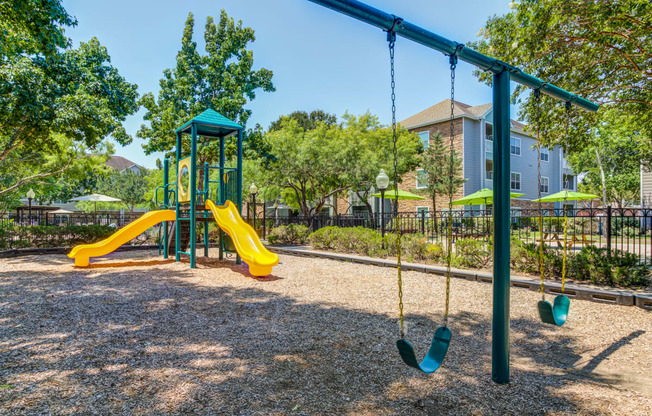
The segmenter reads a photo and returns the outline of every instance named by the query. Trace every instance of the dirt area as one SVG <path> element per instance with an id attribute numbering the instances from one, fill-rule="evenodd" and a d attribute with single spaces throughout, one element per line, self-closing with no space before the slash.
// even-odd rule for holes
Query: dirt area
<path id="1" fill-rule="evenodd" d="M 246 265 L 200 258 L 198 268 L 192 271 L 187 264 L 163 260 L 152 252 L 122 252 L 98 259 L 87 269 L 76 269 L 65 255 L 34 256 L 0 260 L 0 415 L 40 414 L 67 415 L 88 414 L 145 415 L 174 414 L 227 415 L 529 415 L 647 415 L 652 414 L 652 314 L 641 309 L 573 300 L 568 324 L 561 328 L 540 324 L 535 307 L 540 295 L 526 290 L 511 290 L 511 385 L 495 385 L 491 380 L 491 285 L 453 278 L 451 317 L 453 339 L 442 369 L 432 375 L 423 375 L 403 365 L 396 350 L 398 308 L 395 270 L 319 259 L 283 256 L 272 277 L 257 280 L 248 274 Z M 409 331 L 407 337 L 420 354 L 424 354 L 442 317 L 444 278 L 408 271 L 404 275 L 404 293 Z"/>

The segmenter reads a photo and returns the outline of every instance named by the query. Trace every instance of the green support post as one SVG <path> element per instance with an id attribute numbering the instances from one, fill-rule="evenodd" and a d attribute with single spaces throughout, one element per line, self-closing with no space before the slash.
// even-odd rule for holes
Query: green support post
<path id="1" fill-rule="evenodd" d="M 237 204 L 240 215 L 242 211 L 242 182 L 243 178 L 242 173 L 242 146 L 243 138 L 242 129 L 238 130 L 237 149 Z M 236 255 L 236 264 L 241 264 L 241 260 L 239 255 Z"/>
<path id="2" fill-rule="evenodd" d="M 493 126 L 494 132 L 493 151 L 494 159 L 493 168 L 494 182 L 494 262 L 493 285 L 493 316 L 492 339 L 492 377 L 495 382 L 501 384 L 509 383 L 509 370 L 510 348 L 509 340 L 510 310 L 510 73 L 506 70 L 493 75 Z"/>
<path id="3" fill-rule="evenodd" d="M 190 242 L 190 268 L 196 268 L 196 215 L 197 193 L 197 168 L 196 164 L 197 150 L 197 125 L 193 121 L 191 128 L 191 160 L 190 183 Z"/>
<path id="4" fill-rule="evenodd" d="M 209 192 L 209 164 L 205 162 L 204 167 L 204 196 L 203 200 L 204 206 L 204 238 L 204 257 L 208 257 L 209 239 L 208 221 L 206 221 L 206 217 L 208 216 L 206 208 L 206 201 L 208 200 Z"/>
<path id="5" fill-rule="evenodd" d="M 175 218 L 175 262 L 180 262 L 180 246 L 181 242 L 180 235 L 181 230 L 180 223 L 180 216 L 179 193 L 179 182 L 180 178 L 179 171 L 179 162 L 181 158 L 182 152 L 182 132 L 177 133 L 176 158 L 177 186 L 175 210 L 176 213 Z"/>
<path id="6" fill-rule="evenodd" d="M 225 155 L 224 137 L 220 137 L 220 142 L 219 171 L 219 197 L 218 204 L 221 205 L 225 203 L 224 175 Z M 223 232 L 220 227 L 219 232 L 219 237 L 220 241 L 219 246 L 219 259 L 222 260 L 224 256 Z"/>
<path id="7" fill-rule="evenodd" d="M 169 209 L 169 196 L 168 192 L 169 180 L 169 159 L 165 158 L 163 163 L 164 177 L 164 209 Z M 164 251 L 163 255 L 164 259 L 168 259 L 168 223 L 167 221 L 163 223 L 164 229 L 163 231 L 164 241 L 163 245 Z"/>

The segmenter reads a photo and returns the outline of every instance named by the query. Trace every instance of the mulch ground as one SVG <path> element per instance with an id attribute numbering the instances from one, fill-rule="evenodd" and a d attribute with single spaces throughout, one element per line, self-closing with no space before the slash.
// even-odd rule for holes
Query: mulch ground
<path id="1" fill-rule="evenodd" d="M 396 350 L 398 305 L 395 270 L 319 259 L 283 256 L 273 275 L 260 280 L 249 275 L 245 264 L 200 258 L 198 268 L 191 271 L 186 262 L 165 261 L 154 252 L 122 252 L 97 259 L 89 269 L 73 269 L 71 260 L 62 255 L 34 256 L 0 260 L 0 415 L 40 414 L 67 415 L 87 414 L 144 415 L 175 414 L 226 415 L 528 415 L 602 415 L 652 415 L 652 314 L 641 309 L 573 300 L 568 324 L 561 328 L 540 324 L 535 306 L 541 295 L 525 290 L 511 290 L 511 384 L 499 386 L 491 381 L 491 285 L 452 279 L 450 326 L 454 336 L 442 369 L 432 375 L 423 375 L 403 365 Z M 435 329 L 442 322 L 444 278 L 408 271 L 404 275 L 404 293 L 410 341 L 421 355 L 425 354 Z"/>

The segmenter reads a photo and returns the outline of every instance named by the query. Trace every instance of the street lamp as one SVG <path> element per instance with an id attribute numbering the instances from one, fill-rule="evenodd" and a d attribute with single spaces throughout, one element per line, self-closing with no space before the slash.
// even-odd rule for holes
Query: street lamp
<path id="1" fill-rule="evenodd" d="M 27 199 L 28 197 L 28 202 L 29 206 L 28 211 L 28 222 L 31 226 L 31 207 L 32 201 L 35 197 L 35 193 L 31 187 L 27 193 L 26 194 Z"/>
<path id="2" fill-rule="evenodd" d="M 254 183 L 252 182 L 251 187 L 250 185 L 249 191 L 253 198 L 253 220 L 254 228 L 255 230 L 255 226 L 256 204 L 256 194 L 258 193 L 258 189 Z"/>
<path id="3" fill-rule="evenodd" d="M 385 173 L 384 169 L 381 169 L 380 172 L 376 178 L 376 183 L 377 187 L 380 191 L 381 195 L 381 223 L 382 247 L 384 250 L 384 240 L 385 228 L 384 223 L 385 225 L 384 216 L 385 213 L 384 208 L 384 191 L 388 188 L 389 184 L 389 176 Z"/>

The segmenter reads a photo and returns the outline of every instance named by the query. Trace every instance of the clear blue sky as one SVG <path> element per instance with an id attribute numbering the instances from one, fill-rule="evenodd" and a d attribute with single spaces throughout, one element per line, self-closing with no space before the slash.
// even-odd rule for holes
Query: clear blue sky
<path id="1" fill-rule="evenodd" d="M 259 92 L 256 99 L 246 106 L 253 111 L 248 127 L 259 123 L 266 128 L 280 116 L 298 110 L 322 109 L 339 117 L 346 111 L 357 115 L 368 110 L 379 116 L 382 123 L 389 124 L 391 119 L 389 97 L 389 61 L 385 34 L 378 29 L 305 0 L 160 0 L 117 0 L 107 1 L 63 0 L 64 7 L 79 20 L 78 26 L 66 31 L 76 44 L 95 36 L 108 49 L 113 64 L 128 81 L 138 85 L 139 93 L 157 92 L 163 69 L 174 67 L 184 23 L 189 12 L 195 15 L 195 39 L 203 52 L 203 33 L 207 15 L 218 18 L 222 7 L 232 17 L 255 30 L 256 41 L 250 45 L 254 52 L 254 65 L 272 70 L 276 93 Z M 435 1 L 431 0 L 366 0 L 367 4 L 396 15 L 450 39 L 465 43 L 474 40 L 477 33 L 489 16 L 509 12 L 508 0 Z M 450 93 L 448 61 L 442 54 L 400 38 L 396 45 L 397 119 L 404 119 L 448 97 Z M 477 106 L 491 101 L 491 89 L 473 77 L 471 64 L 460 63 L 457 73 L 456 100 Z M 126 120 L 125 127 L 135 140 L 127 147 L 116 146 L 116 154 L 153 169 L 157 155 L 146 156 L 142 149 L 143 140 L 134 136 L 142 122 L 143 109 Z"/>

